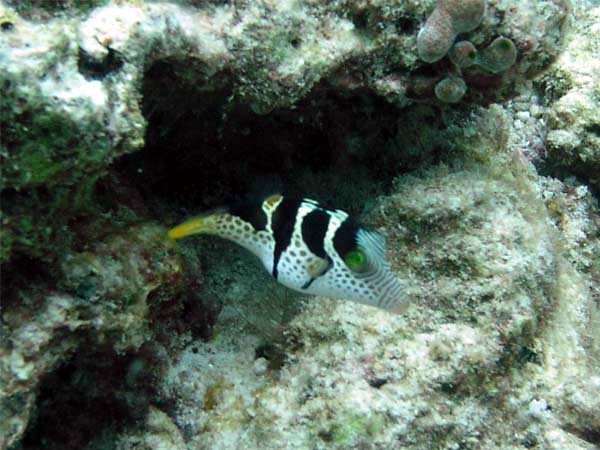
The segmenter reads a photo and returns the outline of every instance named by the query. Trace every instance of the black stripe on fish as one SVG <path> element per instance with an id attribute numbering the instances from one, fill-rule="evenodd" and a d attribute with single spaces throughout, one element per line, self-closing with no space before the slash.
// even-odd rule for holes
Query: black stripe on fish
<path id="1" fill-rule="evenodd" d="M 347 217 L 335 232 L 333 239 L 333 244 L 335 249 L 343 260 L 347 254 L 347 253 L 355 249 L 357 245 L 357 237 L 360 227 L 354 220 L 349 217 Z"/>
<path id="2" fill-rule="evenodd" d="M 278 264 L 282 253 L 291 244 L 291 239 L 299 209 L 302 201 L 297 199 L 290 199 L 284 197 L 272 214 L 272 219 L 271 223 L 275 245 L 273 259 L 273 264 L 272 275 L 276 280 L 278 276 Z"/>
<path id="3" fill-rule="evenodd" d="M 305 215 L 301 227 L 302 237 L 308 248 L 311 252 L 321 258 L 329 258 L 325 251 L 324 244 L 325 237 L 331 216 L 328 213 L 321 209 L 314 209 L 314 210 Z"/>
<path id="4" fill-rule="evenodd" d="M 263 199 L 253 199 L 251 200 L 243 200 L 233 204 L 229 209 L 229 213 L 240 218 L 240 219 L 251 224 L 255 231 L 261 231 L 266 229 L 267 223 L 267 214 L 262 210 Z"/>

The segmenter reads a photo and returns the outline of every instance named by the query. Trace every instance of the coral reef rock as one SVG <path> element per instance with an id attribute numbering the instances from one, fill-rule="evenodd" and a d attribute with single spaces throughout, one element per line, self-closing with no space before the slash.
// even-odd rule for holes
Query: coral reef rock
<path id="1" fill-rule="evenodd" d="M 2 259 L 8 259 L 12 248 L 33 253 L 56 248 L 56 236 L 44 231 L 49 227 L 60 230 L 62 223 L 31 199 L 32 194 L 52 196 L 46 201 L 65 218 L 82 209 L 90 189 L 114 159 L 143 147 L 146 121 L 142 113 L 140 86 L 154 66 L 170 67 L 181 81 L 192 81 L 198 92 L 207 93 L 225 89 L 230 103 L 247 105 L 254 111 L 264 114 L 275 109 L 294 105 L 322 82 L 342 92 L 364 88 L 399 105 L 408 105 L 412 97 L 434 100 L 434 86 L 447 75 L 445 66 L 429 67 L 417 58 L 415 38 L 418 30 L 433 7 L 433 1 L 365 2 L 361 1 L 237 2 L 85 2 L 81 5 L 66 1 L 10 1 L 0 4 L 0 84 L 3 90 L 0 122 L 3 132 L 1 188 L 15 191 L 3 201 Z M 557 0 L 541 2 L 530 0 L 523 2 L 487 2 L 486 13 L 470 40 L 479 46 L 501 35 L 510 38 L 519 47 L 519 61 L 502 77 L 473 76 L 468 82 L 472 101 L 488 101 L 513 95 L 519 82 L 545 69 L 559 54 L 569 5 Z M 159 96 L 159 91 L 145 94 Z"/>
<path id="2" fill-rule="evenodd" d="M 2 322 L 0 326 L 0 408 L 2 420 L 0 427 L 0 448 L 5 448 L 16 442 L 24 432 L 35 404 L 35 393 L 44 377 L 64 363 L 78 350 L 105 349 L 109 346 L 111 356 L 138 349 L 143 343 L 155 337 L 155 331 L 150 325 L 150 310 L 175 295 L 182 281 L 182 270 L 179 259 L 171 242 L 166 239 L 164 228 L 154 225 L 142 225 L 123 232 L 109 235 L 102 241 L 95 243 L 86 251 L 66 256 L 62 268 L 64 275 L 54 278 L 62 281 L 62 286 L 56 286 L 42 275 L 33 278 L 29 270 L 21 266 L 15 268 L 19 273 L 12 277 L 12 285 L 2 287 Z"/>
<path id="3" fill-rule="evenodd" d="M 594 449 L 600 422 L 598 304 L 598 285 L 586 268 L 599 255 L 597 204 L 583 185 L 577 189 L 581 203 L 561 208 L 561 218 L 546 204 L 568 201 L 569 189 L 557 180 L 540 178 L 511 141 L 508 115 L 497 106 L 455 131 L 456 157 L 452 164 L 398 178 L 394 193 L 381 199 L 366 220 L 387 234 L 393 266 L 409 280 L 413 304 L 405 318 L 349 303 L 314 299 L 287 328 L 286 361 L 280 370 L 269 369 L 269 362 L 254 354 L 251 343 L 241 341 L 236 351 L 227 338 L 187 350 L 173 367 L 163 386 L 164 402 L 177 405 L 171 412 L 192 448 L 281 448 L 364 449 L 507 448 Z M 584 249 L 567 236 L 595 236 L 591 248 Z"/>
<path id="4" fill-rule="evenodd" d="M 585 0 L 474 0 L 465 24 L 451 0 L 176 0 L 0 0 L 0 276 L 0 450 L 105 448 L 132 449 L 508 449 L 593 450 L 600 445 L 600 216 L 598 202 L 600 164 L 599 3 Z M 290 293 L 265 275 L 249 256 L 221 241 L 198 236 L 177 244 L 165 235 L 172 223 L 255 191 L 272 193 L 283 185 L 294 195 L 314 197 L 329 207 L 346 210 L 386 236 L 390 264 L 405 283 L 410 305 L 405 315 L 395 315 L 353 303 Z M 419 45 L 437 23 L 451 28 L 440 54 L 420 58 Z"/>
<path id="5" fill-rule="evenodd" d="M 579 176 L 600 192 L 600 110 L 598 106 L 598 98 L 600 94 L 600 61 L 597 56 L 600 52 L 600 43 L 597 36 L 600 31 L 600 11 L 597 7 L 587 11 L 578 10 L 573 23 L 573 29 L 564 53 L 548 73 L 542 78 L 541 83 L 549 105 L 546 117 L 548 128 L 546 143 L 549 164 L 557 174 L 569 173 Z"/>

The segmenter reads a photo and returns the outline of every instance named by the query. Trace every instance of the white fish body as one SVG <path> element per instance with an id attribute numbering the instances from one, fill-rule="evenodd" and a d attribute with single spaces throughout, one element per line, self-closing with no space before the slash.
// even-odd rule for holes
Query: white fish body
<path id="1" fill-rule="evenodd" d="M 168 236 L 177 239 L 193 234 L 210 234 L 234 241 L 256 255 L 262 262 L 266 270 L 280 283 L 291 289 L 304 293 L 364 303 L 395 312 L 402 312 L 407 304 L 402 283 L 391 269 L 385 255 L 385 239 L 378 233 L 367 230 L 358 224 L 343 211 L 323 209 L 318 202 L 308 199 L 297 199 L 274 195 L 263 200 L 251 202 L 245 202 L 201 216 L 193 218 L 170 230 Z"/>

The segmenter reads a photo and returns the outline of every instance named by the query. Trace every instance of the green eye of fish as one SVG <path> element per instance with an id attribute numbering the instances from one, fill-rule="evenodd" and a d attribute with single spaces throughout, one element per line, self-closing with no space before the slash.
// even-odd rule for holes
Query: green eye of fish
<path id="1" fill-rule="evenodd" d="M 351 270 L 356 271 L 361 271 L 365 267 L 367 262 L 367 258 L 364 252 L 358 248 L 347 253 L 344 260 L 346 264 Z"/>

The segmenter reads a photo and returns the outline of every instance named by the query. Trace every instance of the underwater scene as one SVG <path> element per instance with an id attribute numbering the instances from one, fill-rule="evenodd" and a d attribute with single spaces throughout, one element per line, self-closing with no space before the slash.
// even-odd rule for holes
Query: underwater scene
<path id="1" fill-rule="evenodd" d="M 600 1 L 577 0 L 0 0 L 0 450 L 599 450 L 600 441 Z"/>

